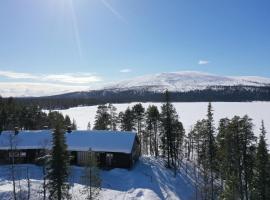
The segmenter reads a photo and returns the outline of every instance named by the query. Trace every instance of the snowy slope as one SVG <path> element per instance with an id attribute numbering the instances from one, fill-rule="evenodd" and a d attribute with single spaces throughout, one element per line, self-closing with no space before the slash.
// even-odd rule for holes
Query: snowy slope
<path id="1" fill-rule="evenodd" d="M 231 77 L 221 76 L 206 73 L 191 71 L 182 71 L 180 72 L 163 73 L 159 74 L 149 75 L 138 77 L 132 79 L 109 85 L 102 89 L 109 90 L 114 90 L 118 91 L 129 90 L 135 90 L 146 89 L 150 91 L 158 92 L 162 92 L 167 89 L 170 91 L 181 92 L 186 91 L 197 90 L 195 89 L 201 90 L 206 89 L 210 87 L 223 86 L 258 86 L 262 87 L 265 86 L 270 86 L 270 78 L 257 77 L 253 76 L 247 77 L 237 77 L 229 76 Z"/>
<path id="2" fill-rule="evenodd" d="M 85 85 L 64 85 L 45 83 L 0 83 L 0 95 L 4 97 L 14 96 L 15 97 L 28 97 L 33 96 L 35 97 L 42 96 L 59 95 L 69 93 L 78 93 L 78 98 L 82 92 L 82 94 L 94 91 L 104 91 L 108 90 L 117 92 L 122 91 L 135 90 L 142 91 L 144 90 L 156 92 L 163 92 L 167 89 L 170 91 L 179 92 L 197 90 L 203 90 L 209 88 L 215 88 L 219 86 L 240 86 L 259 87 L 270 86 L 270 78 L 251 76 L 222 76 L 206 73 L 194 71 L 181 71 L 179 72 L 172 72 L 148 75 L 133 78 L 121 81 L 109 83 L 104 82 L 89 86 Z"/>
<path id="3" fill-rule="evenodd" d="M 235 115 L 243 116 L 246 114 L 253 119 L 255 133 L 259 136 L 259 131 L 261 120 L 265 120 L 265 125 L 268 132 L 267 137 L 270 142 L 270 102 L 213 102 L 214 116 L 215 122 L 217 126 L 219 119 L 226 117 L 232 117 Z M 189 131 L 192 125 L 194 125 L 196 121 L 205 117 L 207 109 L 207 102 L 191 102 L 189 103 L 173 103 L 179 115 L 180 120 L 183 124 L 186 131 Z M 93 125 L 97 106 L 88 106 L 86 107 L 77 107 L 59 111 L 65 115 L 68 115 L 76 120 L 78 129 L 86 129 L 88 121 Z M 135 103 L 128 104 L 113 104 L 117 107 L 117 112 L 124 111 L 128 106 L 132 107 Z M 160 109 L 161 103 L 142 103 L 145 108 L 152 104 L 157 105 Z"/>
<path id="4" fill-rule="evenodd" d="M 194 188 L 191 180 L 179 173 L 175 178 L 172 172 L 164 167 L 163 161 L 160 159 L 157 160 L 151 157 L 142 157 L 132 170 L 119 169 L 115 169 L 108 171 L 101 171 L 102 185 L 102 190 L 99 199 L 102 200 L 131 200 L 129 199 L 138 200 L 188 200 L 194 198 Z M 34 165 L 17 165 L 18 176 L 21 178 L 20 183 L 23 189 L 27 190 L 25 178 L 26 176 L 25 170 L 29 168 L 32 192 L 31 195 L 31 200 L 41 200 L 41 194 L 38 192 L 41 185 L 42 177 L 41 168 Z M 8 166 L 0 166 L 0 199 L 10 199 L 12 187 Z M 72 200 L 84 199 L 84 196 L 80 193 L 82 186 L 80 183 L 80 178 L 82 175 L 83 168 L 79 167 L 72 167 L 71 171 L 70 182 L 72 182 L 72 186 L 70 191 L 73 197 Z"/>

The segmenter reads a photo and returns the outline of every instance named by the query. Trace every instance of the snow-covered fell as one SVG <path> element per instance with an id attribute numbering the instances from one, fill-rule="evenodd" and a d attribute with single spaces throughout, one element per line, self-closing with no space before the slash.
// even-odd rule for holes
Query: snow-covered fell
<path id="1" fill-rule="evenodd" d="M 40 97 L 45 96 L 58 95 L 75 92 L 80 93 L 85 93 L 95 91 L 102 91 L 107 90 L 117 92 L 132 90 L 158 92 L 163 92 L 167 89 L 174 92 L 182 92 L 196 90 L 203 90 L 209 88 L 213 88 L 215 89 L 219 86 L 242 86 L 259 87 L 270 86 L 270 78 L 254 76 L 221 76 L 207 73 L 192 71 L 181 71 L 179 72 L 167 72 L 158 74 L 146 75 L 111 83 L 101 82 L 91 86 L 85 85 L 67 85 L 47 83 L 12 82 L 4 83 L 0 83 L 0 96 L 5 97 L 13 96 L 14 97 Z"/>
<path id="2" fill-rule="evenodd" d="M 177 72 L 163 73 L 151 75 L 142 76 L 127 80 L 121 81 L 117 83 L 109 85 L 102 89 L 111 90 L 116 90 L 120 91 L 127 90 L 133 90 L 146 89 L 150 91 L 158 92 L 162 92 L 167 89 L 170 91 L 181 92 L 186 91 L 197 90 L 201 90 L 213 87 L 220 86 L 259 86 L 261 87 L 266 86 L 270 86 L 270 78 L 251 76 L 236 77 L 232 76 L 220 76 L 206 73 L 191 71 L 180 71 L 182 72 Z"/>

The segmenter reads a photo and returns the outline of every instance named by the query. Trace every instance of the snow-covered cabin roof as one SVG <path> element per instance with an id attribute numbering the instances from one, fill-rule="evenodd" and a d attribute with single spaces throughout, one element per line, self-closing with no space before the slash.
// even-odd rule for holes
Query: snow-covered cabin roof
<path id="1" fill-rule="evenodd" d="M 66 133 L 66 141 L 69 151 L 88 151 L 91 147 L 92 151 L 101 152 L 110 152 L 127 153 L 131 153 L 134 142 L 137 133 L 132 132 L 114 131 L 77 131 L 73 131 L 70 133 Z M 52 130 L 38 130 L 36 131 L 21 131 L 16 135 L 14 135 L 14 131 L 3 131 L 0 135 L 0 150 L 5 150 L 10 149 L 10 144 L 11 136 L 13 136 L 13 140 L 14 148 L 19 149 L 42 149 L 46 148 L 50 149 L 52 142 Z"/>

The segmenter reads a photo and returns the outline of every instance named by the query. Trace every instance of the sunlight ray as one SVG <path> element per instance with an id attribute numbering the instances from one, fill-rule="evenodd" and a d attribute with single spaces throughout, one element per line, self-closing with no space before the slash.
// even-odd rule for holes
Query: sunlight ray
<path id="1" fill-rule="evenodd" d="M 75 40 L 77 48 L 80 61 L 81 63 L 83 60 L 83 56 L 81 44 L 81 40 L 79 32 L 78 24 L 76 13 L 74 7 L 73 0 L 69 0 L 69 4 L 71 15 L 72 21 L 72 25 L 74 33 Z"/>

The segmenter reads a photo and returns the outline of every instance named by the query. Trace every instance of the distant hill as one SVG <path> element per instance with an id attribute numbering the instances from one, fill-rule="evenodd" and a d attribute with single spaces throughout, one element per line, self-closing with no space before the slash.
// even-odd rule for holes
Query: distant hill
<path id="1" fill-rule="evenodd" d="M 142 76 L 112 84 L 96 90 L 82 91 L 69 93 L 47 97 L 32 98 L 24 98 L 23 101 L 28 101 L 29 99 L 33 102 L 43 102 L 50 101 L 52 106 L 65 107 L 67 105 L 60 105 L 67 101 L 70 106 L 83 105 L 93 105 L 101 103 L 118 103 L 140 101 L 146 102 L 147 101 L 159 102 L 164 100 L 164 96 L 163 94 L 166 89 L 171 92 L 171 100 L 176 102 L 213 101 L 270 101 L 270 78 L 258 77 L 252 76 L 246 77 L 240 76 L 236 77 L 220 76 L 205 73 L 184 71 L 184 72 L 163 73 L 159 74 Z"/>

